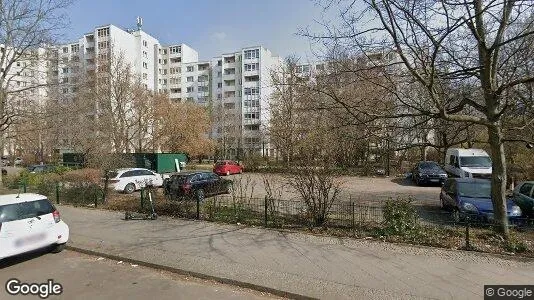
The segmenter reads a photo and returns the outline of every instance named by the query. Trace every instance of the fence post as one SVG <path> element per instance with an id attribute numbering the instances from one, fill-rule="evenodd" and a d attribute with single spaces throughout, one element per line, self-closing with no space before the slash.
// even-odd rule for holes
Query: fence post
<path id="1" fill-rule="evenodd" d="M 199 220 L 200 218 L 200 199 L 197 195 L 196 200 L 196 219 Z"/>
<path id="2" fill-rule="evenodd" d="M 466 250 L 470 250 L 471 249 L 470 242 L 470 223 L 469 216 L 467 216 L 466 219 L 466 224 L 465 241 L 465 246 Z"/>
<path id="3" fill-rule="evenodd" d="M 27 191 L 27 184 L 25 179 L 23 182 L 23 193 L 26 193 Z"/>
<path id="4" fill-rule="evenodd" d="M 268 225 L 268 197 L 269 196 L 265 195 L 264 202 L 264 226 L 267 227 Z"/>
<path id="5" fill-rule="evenodd" d="M 144 187 L 141 187 L 140 194 L 140 206 L 143 211 L 144 208 Z"/>
<path id="6" fill-rule="evenodd" d="M 59 194 L 59 182 L 57 182 L 55 188 L 56 203 L 58 204 L 60 203 Z"/>
<path id="7" fill-rule="evenodd" d="M 354 233 L 355 231 L 355 204 L 352 200 L 351 204 L 352 208 L 352 225 L 351 223 L 352 227 Z"/>

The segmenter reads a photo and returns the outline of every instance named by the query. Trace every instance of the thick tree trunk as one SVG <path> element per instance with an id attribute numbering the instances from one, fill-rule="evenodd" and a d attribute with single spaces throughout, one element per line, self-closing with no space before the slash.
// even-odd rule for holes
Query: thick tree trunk
<path id="1" fill-rule="evenodd" d="M 508 220 L 506 212 L 506 177 L 507 179 L 506 164 L 504 145 L 502 139 L 502 131 L 499 124 L 494 124 L 488 127 L 489 142 L 492 154 L 492 184 L 491 188 L 494 216 L 498 231 L 508 240 L 509 235 Z"/>

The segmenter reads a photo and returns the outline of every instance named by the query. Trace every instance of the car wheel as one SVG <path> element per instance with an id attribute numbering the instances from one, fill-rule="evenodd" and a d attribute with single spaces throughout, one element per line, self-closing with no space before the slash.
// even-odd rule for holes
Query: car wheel
<path id="1" fill-rule="evenodd" d="M 415 180 L 415 184 L 418 186 L 420 186 L 420 182 L 418 178 L 417 177 L 416 175 Z"/>
<path id="2" fill-rule="evenodd" d="M 205 194 L 203 190 L 202 189 L 198 189 L 200 190 L 197 190 L 195 194 L 197 201 L 202 202 L 205 200 Z"/>
<path id="3" fill-rule="evenodd" d="M 227 171 L 226 174 L 226 176 L 229 176 L 231 174 L 230 171 Z"/>
<path id="4" fill-rule="evenodd" d="M 130 183 L 125 186 L 124 191 L 126 194 L 130 194 L 134 192 L 135 190 L 135 185 L 132 183 Z"/>
<path id="5" fill-rule="evenodd" d="M 66 247 L 66 243 L 62 243 L 64 244 L 58 244 L 54 245 L 51 251 L 53 253 L 58 253 L 62 252 L 65 248 Z"/>

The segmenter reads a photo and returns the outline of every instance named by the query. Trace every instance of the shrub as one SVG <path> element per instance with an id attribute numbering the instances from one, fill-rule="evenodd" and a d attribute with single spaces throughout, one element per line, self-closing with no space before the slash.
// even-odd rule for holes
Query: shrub
<path id="1" fill-rule="evenodd" d="M 416 208 L 412 203 L 413 199 L 405 199 L 399 198 L 396 200 L 390 199 L 386 201 L 383 211 L 384 221 L 384 235 L 395 235 L 404 236 L 412 234 L 418 230 L 418 214 Z"/>
<path id="2" fill-rule="evenodd" d="M 101 178 L 102 174 L 100 170 L 87 168 L 83 169 L 73 170 L 68 172 L 63 175 L 63 179 L 64 183 L 62 187 L 61 196 L 60 195 L 62 201 L 78 205 L 82 205 L 102 203 L 104 197 L 101 185 Z"/>

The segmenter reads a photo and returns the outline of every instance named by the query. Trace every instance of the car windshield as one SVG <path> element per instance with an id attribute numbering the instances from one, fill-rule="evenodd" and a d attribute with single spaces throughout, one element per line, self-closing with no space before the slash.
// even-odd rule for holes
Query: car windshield
<path id="1" fill-rule="evenodd" d="M 438 170 L 440 170 L 441 169 L 439 165 L 437 163 L 433 162 L 423 162 L 419 165 L 421 169 Z"/>
<path id="2" fill-rule="evenodd" d="M 462 182 L 458 184 L 458 195 L 462 197 L 479 198 L 484 198 L 491 199 L 491 186 L 490 182 Z"/>
<path id="3" fill-rule="evenodd" d="M 5 222 L 20 220 L 39 216 L 51 213 L 55 210 L 48 200 L 43 199 L 41 200 L 31 201 L 19 203 L 4 205 L 0 206 L 0 223 Z"/>
<path id="4" fill-rule="evenodd" d="M 491 159 L 487 156 L 468 156 L 466 157 L 460 157 L 460 165 L 463 167 L 491 167 L 492 163 L 491 164 Z"/>

